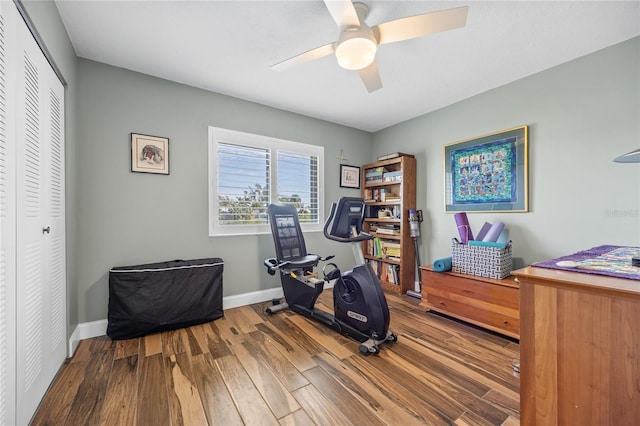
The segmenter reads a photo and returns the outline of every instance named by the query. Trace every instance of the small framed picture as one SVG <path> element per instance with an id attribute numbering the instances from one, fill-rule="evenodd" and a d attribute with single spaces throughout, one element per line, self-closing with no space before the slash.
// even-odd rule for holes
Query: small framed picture
<path id="1" fill-rule="evenodd" d="M 340 167 L 340 187 L 360 189 L 360 168 L 358 167 L 341 164 Z"/>
<path id="2" fill-rule="evenodd" d="M 135 133 L 131 133 L 131 172 L 163 174 L 169 175 L 169 138 L 146 135 Z"/>

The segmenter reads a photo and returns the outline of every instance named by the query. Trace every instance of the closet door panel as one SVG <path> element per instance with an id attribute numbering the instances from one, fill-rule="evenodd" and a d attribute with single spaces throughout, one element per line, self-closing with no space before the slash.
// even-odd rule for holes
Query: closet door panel
<path id="1" fill-rule="evenodd" d="M 66 261 L 65 238 L 65 204 L 64 129 L 64 89 L 51 69 L 47 67 L 47 85 L 46 83 L 48 109 L 47 114 L 47 122 L 49 127 L 47 143 L 48 149 L 47 153 L 46 200 L 46 216 L 48 220 L 47 225 L 50 229 L 45 239 L 45 268 L 47 272 L 44 277 L 47 291 L 46 298 L 49 302 L 47 323 L 49 328 L 48 340 L 45 347 L 48 351 L 46 356 L 49 361 L 48 370 L 55 374 L 66 357 Z"/>
<path id="2" fill-rule="evenodd" d="M 43 179 L 42 162 L 42 133 L 41 122 L 40 79 L 37 52 L 33 51 L 25 34 L 21 34 L 19 56 L 21 63 L 21 70 L 16 87 L 17 109 L 18 113 L 16 126 L 17 136 L 17 217 L 19 233 L 16 246 L 17 262 L 17 354 L 17 420 L 19 424 L 28 423 L 48 385 L 45 368 L 43 323 L 46 316 L 45 312 L 43 275 L 44 271 L 44 240 L 46 235 L 43 231 L 45 224 L 42 199 L 43 189 L 41 183 Z"/>
<path id="3" fill-rule="evenodd" d="M 64 204 L 64 89 L 22 19 L 14 2 L 0 0 L 0 424 L 28 424 L 66 355 L 66 286 Z"/>
<path id="4" fill-rule="evenodd" d="M 14 92 L 15 71 L 13 61 L 13 20 L 9 19 L 7 10 L 14 5 L 7 2 L 0 2 L 0 424 L 15 424 L 15 387 L 16 339 L 15 248 L 16 238 L 15 193 L 15 136 L 14 125 L 15 121 Z"/>
<path id="5" fill-rule="evenodd" d="M 64 195 L 64 163 L 63 88 L 25 25 L 22 30 L 19 58 L 22 62 L 22 73 L 18 79 L 16 98 L 18 104 L 17 123 L 16 128 L 18 145 L 16 149 L 17 167 L 17 300 L 17 422 L 21 424 L 29 421 L 66 356 L 66 321 Z"/>

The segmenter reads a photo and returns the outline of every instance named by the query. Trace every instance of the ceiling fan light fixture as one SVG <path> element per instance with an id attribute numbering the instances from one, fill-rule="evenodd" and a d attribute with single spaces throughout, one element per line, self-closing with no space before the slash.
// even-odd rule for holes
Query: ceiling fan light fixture
<path id="1" fill-rule="evenodd" d="M 359 70 L 367 67 L 374 61 L 377 49 L 377 45 L 372 36 L 368 36 L 359 32 L 344 32 L 337 45 L 335 52 L 338 64 L 343 68 L 350 70 Z"/>

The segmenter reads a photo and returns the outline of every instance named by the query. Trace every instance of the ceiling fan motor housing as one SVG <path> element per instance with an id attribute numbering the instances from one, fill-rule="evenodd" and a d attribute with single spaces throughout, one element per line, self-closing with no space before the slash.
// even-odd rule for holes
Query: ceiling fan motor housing
<path id="1" fill-rule="evenodd" d="M 368 8 L 364 3 L 356 2 L 353 6 L 360 22 L 359 26 L 352 25 L 347 27 L 342 30 L 336 43 L 335 55 L 340 66 L 348 70 L 359 70 L 367 67 L 374 61 L 377 49 L 377 41 L 370 28 L 365 21 L 368 16 Z"/>
<path id="2" fill-rule="evenodd" d="M 335 52 L 338 63 L 341 67 L 350 70 L 359 70 L 367 67 L 374 61 L 377 48 L 377 42 L 371 30 L 365 23 L 358 27 L 348 27 L 343 30 L 340 35 L 337 43 Z"/>

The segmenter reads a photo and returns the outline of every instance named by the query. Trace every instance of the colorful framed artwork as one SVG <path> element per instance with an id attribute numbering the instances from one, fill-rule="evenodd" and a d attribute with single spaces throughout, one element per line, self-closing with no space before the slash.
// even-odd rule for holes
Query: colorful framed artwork
<path id="1" fill-rule="evenodd" d="M 360 168 L 358 167 L 341 164 L 340 167 L 340 187 L 360 189 Z"/>
<path id="2" fill-rule="evenodd" d="M 449 144 L 444 146 L 445 193 L 445 212 L 528 212 L 528 126 L 523 126 Z"/>
<path id="3" fill-rule="evenodd" d="M 144 173 L 169 174 L 169 138 L 152 136 L 134 133 L 131 133 L 131 171 Z"/>

